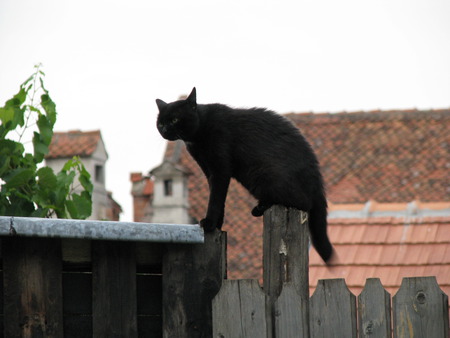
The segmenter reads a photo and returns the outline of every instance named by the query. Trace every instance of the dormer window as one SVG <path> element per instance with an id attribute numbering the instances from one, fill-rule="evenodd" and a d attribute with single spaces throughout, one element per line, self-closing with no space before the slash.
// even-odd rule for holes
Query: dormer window
<path id="1" fill-rule="evenodd" d="M 173 180 L 171 179 L 165 179 L 164 182 L 164 196 L 172 196 L 173 194 Z"/>

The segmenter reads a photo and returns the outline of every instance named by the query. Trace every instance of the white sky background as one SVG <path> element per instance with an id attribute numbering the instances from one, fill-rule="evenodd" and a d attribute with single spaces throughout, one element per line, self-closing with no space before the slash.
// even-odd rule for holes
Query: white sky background
<path id="1" fill-rule="evenodd" d="M 132 220 L 129 173 L 137 171 L 146 173 L 161 162 L 166 143 L 157 132 L 155 125 L 157 110 L 154 100 L 158 97 L 169 103 L 196 86 L 198 103 L 220 102 L 234 106 L 263 106 L 282 113 L 293 112 L 329 112 L 382 109 L 437 108 L 450 108 L 450 0 L 364 0 L 224 1 L 174 0 L 170 1 L 128 0 L 124 1 L 0 0 L 0 106 L 17 92 L 20 84 L 31 75 L 35 64 L 43 63 L 46 86 L 57 105 L 58 116 L 55 131 L 100 129 L 109 155 L 106 171 L 106 186 L 125 210 L 121 220 Z"/>

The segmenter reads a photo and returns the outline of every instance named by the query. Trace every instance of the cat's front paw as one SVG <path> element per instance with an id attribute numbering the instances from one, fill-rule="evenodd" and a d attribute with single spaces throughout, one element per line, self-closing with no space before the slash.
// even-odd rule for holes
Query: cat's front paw
<path id="1" fill-rule="evenodd" d="M 206 218 L 205 218 L 200 221 L 200 225 L 204 230 L 206 232 L 211 232 L 215 230 L 216 228 L 215 224 L 210 219 Z"/>

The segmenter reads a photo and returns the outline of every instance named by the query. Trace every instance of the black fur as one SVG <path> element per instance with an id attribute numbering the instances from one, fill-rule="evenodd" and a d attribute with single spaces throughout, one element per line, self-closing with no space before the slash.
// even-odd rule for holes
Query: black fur
<path id="1" fill-rule="evenodd" d="M 327 235 L 327 206 L 322 177 L 319 170 L 319 165 L 313 150 L 297 128 L 285 118 L 269 110 L 257 108 L 247 109 L 234 109 L 222 104 L 196 104 L 196 92 L 195 87 L 187 99 L 173 102 L 168 104 L 161 100 L 156 100 L 159 111 L 157 127 L 164 139 L 185 141 L 188 150 L 199 165 L 208 179 L 210 194 L 207 215 L 200 223 L 206 232 L 222 227 L 225 202 L 230 179 L 235 177 L 259 202 L 252 211 L 253 216 L 260 216 L 273 205 L 282 205 L 310 212 L 310 232 L 313 244 L 324 261 L 328 261 L 334 252 Z"/>

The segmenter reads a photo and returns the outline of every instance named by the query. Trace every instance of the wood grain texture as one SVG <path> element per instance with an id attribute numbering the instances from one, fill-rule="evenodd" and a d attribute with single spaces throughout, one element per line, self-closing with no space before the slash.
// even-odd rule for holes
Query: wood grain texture
<path id="1" fill-rule="evenodd" d="M 4 275 L 4 329 L 5 337 L 63 337 L 62 275 L 61 242 L 57 239 L 19 238 L 2 238 L 2 251 Z"/>
<path id="2" fill-rule="evenodd" d="M 265 337 L 266 333 L 265 304 L 265 296 L 259 285 L 257 280 L 225 280 L 220 291 L 213 300 L 213 337 L 233 337 L 237 338 L 256 337 Z"/>
<path id="3" fill-rule="evenodd" d="M 281 294 L 275 303 L 275 337 L 280 338 L 289 338 L 293 337 L 302 338 L 309 338 L 309 324 L 308 317 L 302 314 L 309 312 L 309 302 L 301 297 L 294 286 L 290 284 L 285 284 Z"/>
<path id="4" fill-rule="evenodd" d="M 371 278 L 366 280 L 366 283 L 364 289 L 358 297 L 359 333 L 359 337 L 376 338 L 391 338 L 391 312 L 390 295 L 382 286 L 380 279 L 376 278 Z"/>
<path id="5" fill-rule="evenodd" d="M 310 300 L 310 331 L 311 337 L 317 337 L 356 338 L 357 334 L 356 319 L 356 297 L 350 292 L 345 283 L 345 279 L 329 279 L 327 280 L 319 280 L 318 284 L 315 291 Z"/>
<path id="6" fill-rule="evenodd" d="M 448 296 L 444 294 L 438 285 L 435 277 L 416 277 L 412 278 L 403 278 L 401 286 L 399 290 L 393 298 L 393 306 L 394 312 L 393 316 L 394 324 L 394 338 L 413 337 L 439 338 L 448 337 L 449 332 L 448 325 L 448 320 L 449 316 L 448 311 Z"/>
<path id="7" fill-rule="evenodd" d="M 284 284 L 289 283 L 296 291 L 303 300 L 307 303 L 309 298 L 309 282 L 308 275 L 309 251 L 308 213 L 292 208 L 288 208 L 281 206 L 273 206 L 264 213 L 263 248 L 263 289 L 267 296 L 267 304 L 266 309 L 267 313 L 268 333 L 269 338 L 275 334 L 274 328 L 275 318 L 275 302 L 281 293 Z M 302 322 L 308 322 L 308 311 L 304 311 L 299 315 L 303 316 Z"/>

